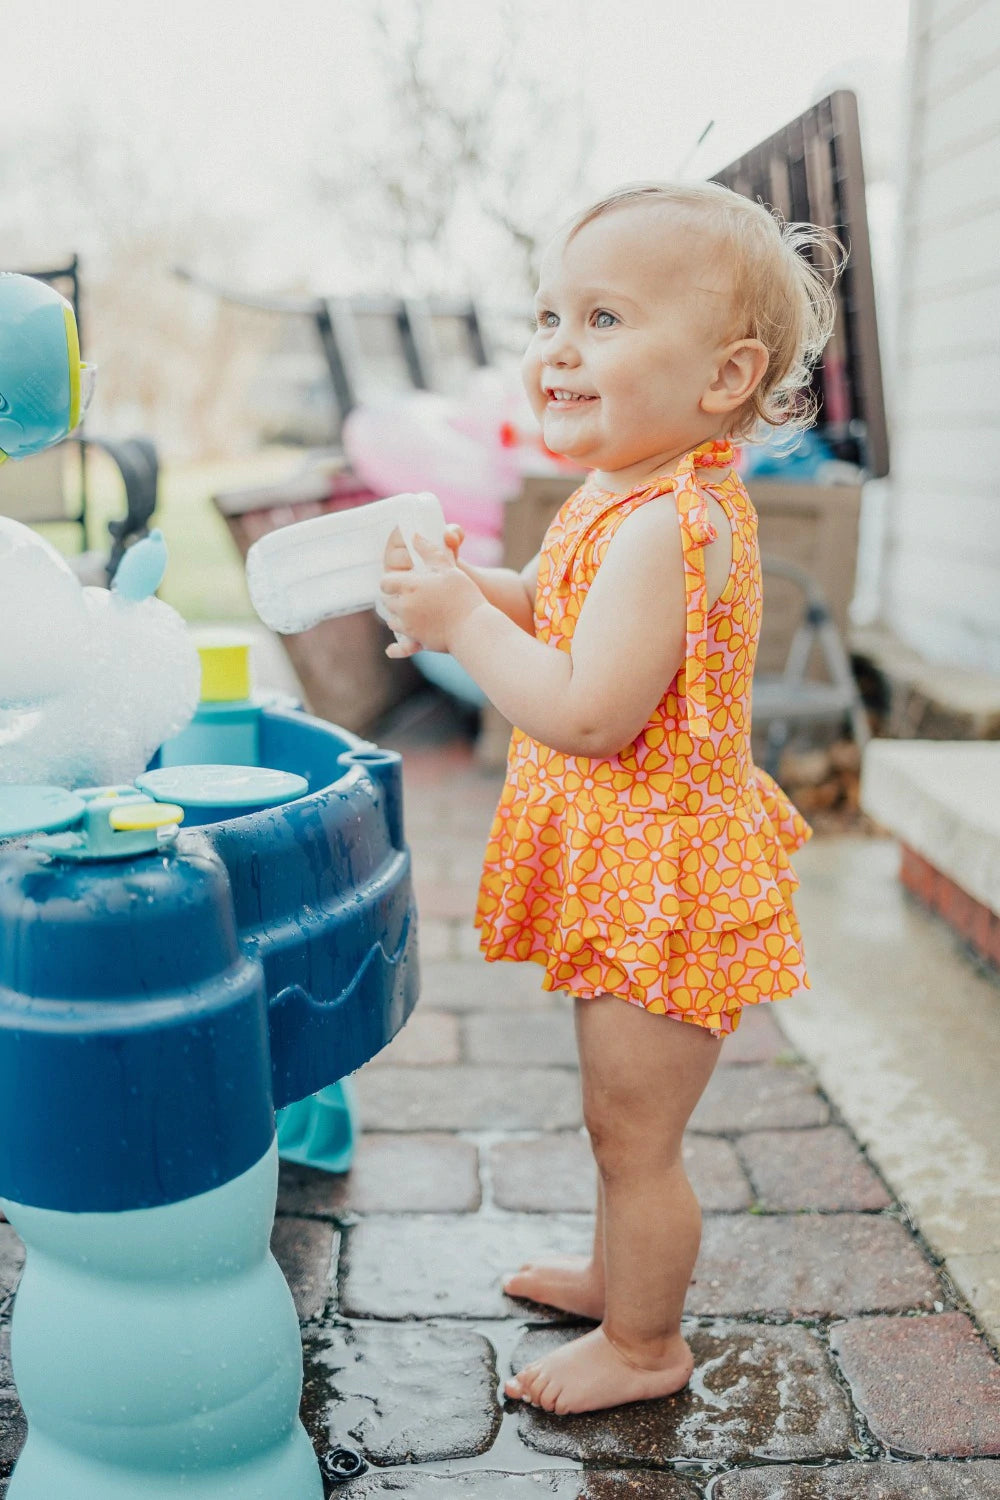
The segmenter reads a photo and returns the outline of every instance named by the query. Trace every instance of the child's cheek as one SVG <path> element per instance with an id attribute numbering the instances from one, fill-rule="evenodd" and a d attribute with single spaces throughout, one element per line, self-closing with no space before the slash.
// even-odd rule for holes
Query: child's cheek
<path id="1" fill-rule="evenodd" d="M 532 408 L 539 418 L 546 405 L 546 398 L 541 388 L 541 372 L 544 364 L 537 346 L 537 340 L 533 339 L 523 358 L 521 368 L 522 380 Z"/>

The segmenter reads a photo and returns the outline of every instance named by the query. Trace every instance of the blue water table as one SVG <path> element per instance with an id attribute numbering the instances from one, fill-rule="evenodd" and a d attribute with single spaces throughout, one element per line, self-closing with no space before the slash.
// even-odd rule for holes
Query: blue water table
<path id="1" fill-rule="evenodd" d="M 191 731 L 204 737 L 198 754 L 169 743 L 141 785 L 76 789 L 0 785 L 0 1203 L 27 1247 L 11 1332 L 12 1367 L 29 1426 L 7 1500 L 319 1500 L 324 1491 L 319 1464 L 297 1415 L 303 1370 L 292 1296 L 268 1247 L 277 1194 L 278 1116 L 285 1153 L 335 1166 L 350 1149 L 351 1120 L 339 1082 L 379 1050 L 402 1025 L 417 999 L 416 923 L 402 822 L 400 758 L 293 709 L 233 692 L 202 704 Z M 94 373 L 81 363 L 73 310 L 50 288 L 29 278 L 0 273 L 0 460 L 23 457 L 61 439 L 78 423 Z M 126 554 L 115 582 L 121 601 L 148 599 L 161 578 L 166 550 L 158 533 Z"/>
<path id="2" fill-rule="evenodd" d="M 259 706 L 254 729 L 267 785 L 248 795 L 288 798 L 226 816 L 222 765 L 210 768 L 208 796 L 190 830 L 176 826 L 198 799 L 197 776 L 168 765 L 143 778 L 144 787 L 3 789 L 0 810 L 8 836 L 0 845 L 0 1200 L 28 1248 L 12 1329 L 12 1363 L 30 1431 L 9 1488 L 9 1500 L 136 1500 L 140 1496 L 238 1500 L 308 1500 L 323 1493 L 318 1463 L 298 1416 L 302 1351 L 291 1296 L 268 1247 L 277 1186 L 276 1112 L 328 1089 L 385 1045 L 411 1011 L 417 996 L 416 925 L 402 817 L 399 757 L 285 706 Z M 323 1110 L 307 1105 L 304 1118 L 292 1114 L 290 1137 L 322 1134 Z M 246 768 L 229 767 L 242 786 Z"/>

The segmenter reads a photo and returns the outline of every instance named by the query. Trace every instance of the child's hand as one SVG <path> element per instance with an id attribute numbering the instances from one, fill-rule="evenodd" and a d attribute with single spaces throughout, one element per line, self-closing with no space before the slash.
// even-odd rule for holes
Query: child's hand
<path id="1" fill-rule="evenodd" d="M 386 572 L 395 570 L 402 571 L 412 570 L 413 566 L 412 556 L 398 527 L 390 534 L 386 547 L 383 560 Z M 415 654 L 423 648 L 418 641 L 403 638 L 387 649 L 387 654 L 397 659 L 405 659 Z M 460 545 L 464 542 L 465 536 L 463 528 L 456 524 L 449 524 L 445 529 L 445 545 L 457 560 Z"/>
<path id="2" fill-rule="evenodd" d="M 406 570 L 413 568 L 412 557 L 399 528 L 395 527 L 389 537 L 383 559 L 385 571 Z M 460 547 L 466 538 L 463 528 L 456 524 L 449 524 L 445 529 L 444 539 L 445 545 L 457 560 Z"/>
<path id="3" fill-rule="evenodd" d="M 387 622 L 394 631 L 408 638 L 407 642 L 388 646 L 386 654 L 395 658 L 413 654 L 412 642 L 419 641 L 424 649 L 446 652 L 456 627 L 484 600 L 481 591 L 473 581 L 456 563 L 456 553 L 463 539 L 460 527 L 448 528 L 445 546 L 438 546 L 419 536 L 413 538 L 414 549 L 427 566 L 425 570 L 415 571 L 408 553 L 406 566 L 395 566 L 382 577 L 381 586 Z M 394 546 L 395 533 L 386 549 L 386 560 L 399 555 Z"/>

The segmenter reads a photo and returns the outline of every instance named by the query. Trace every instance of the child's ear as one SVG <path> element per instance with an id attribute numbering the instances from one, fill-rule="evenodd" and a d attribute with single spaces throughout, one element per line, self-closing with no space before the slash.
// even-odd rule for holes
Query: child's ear
<path id="1" fill-rule="evenodd" d="M 769 354 L 764 344 L 757 339 L 744 339 L 729 345 L 724 351 L 714 377 L 703 393 L 700 403 L 701 410 L 710 415 L 727 415 L 743 405 L 762 380 L 769 363 Z"/>

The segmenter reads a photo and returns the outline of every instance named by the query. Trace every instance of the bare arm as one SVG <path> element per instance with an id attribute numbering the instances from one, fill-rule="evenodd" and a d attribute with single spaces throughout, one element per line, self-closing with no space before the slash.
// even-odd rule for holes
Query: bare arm
<path id="1" fill-rule="evenodd" d="M 665 496 L 644 505 L 624 521 L 612 539 L 584 603 L 567 652 L 531 637 L 485 597 L 473 580 L 456 566 L 451 553 L 417 540 L 429 569 L 386 574 L 382 585 L 392 627 L 425 643 L 431 650 L 449 650 L 474 678 L 505 717 L 535 739 L 567 754 L 597 758 L 613 757 L 638 736 L 682 664 L 685 650 L 686 612 L 683 553 L 679 522 L 673 500 Z M 725 585 L 732 542 L 727 526 L 706 550 L 710 605 Z M 710 508 L 724 524 L 724 512 L 711 501 Z"/>
<path id="2" fill-rule="evenodd" d="M 486 604 L 469 614 L 457 629 L 448 648 L 485 691 L 503 715 L 529 735 L 564 753 L 601 758 L 616 754 L 639 734 L 684 659 L 685 605 L 682 547 L 676 512 L 670 501 L 648 503 L 624 522 L 612 540 L 582 608 L 569 653 L 524 638 Z"/>
<path id="3" fill-rule="evenodd" d="M 450 525 L 446 528 L 445 545 L 455 558 L 459 569 L 476 584 L 484 598 L 530 635 L 534 635 L 534 610 L 540 555 L 536 555 L 520 572 L 505 568 L 483 568 L 465 562 L 457 555 L 465 534 L 458 525 Z M 406 571 L 412 568 L 412 557 L 398 529 L 390 536 L 384 560 L 386 569 Z M 421 647 L 414 645 L 391 651 L 397 657 L 412 654 Z"/>
<path id="4" fill-rule="evenodd" d="M 501 611 L 523 631 L 534 635 L 534 608 L 540 556 L 536 555 L 520 572 L 504 568 L 482 568 L 458 560 L 459 568 L 477 584 L 485 599 Z"/>

